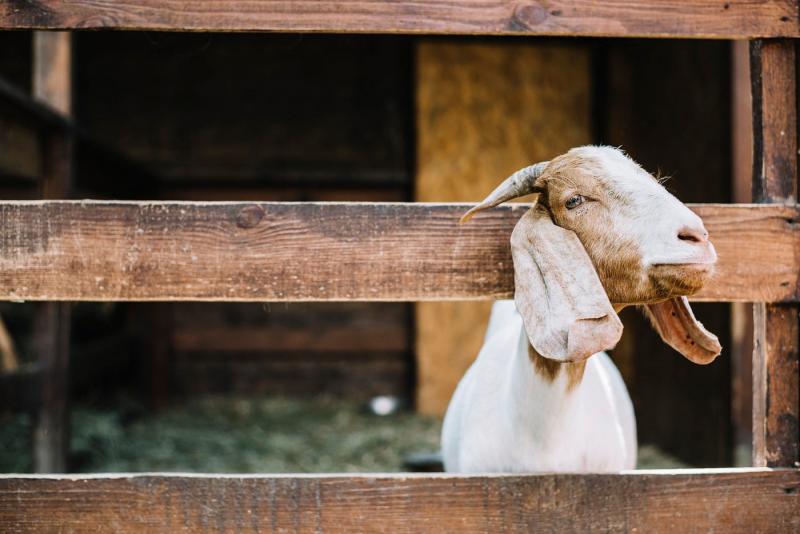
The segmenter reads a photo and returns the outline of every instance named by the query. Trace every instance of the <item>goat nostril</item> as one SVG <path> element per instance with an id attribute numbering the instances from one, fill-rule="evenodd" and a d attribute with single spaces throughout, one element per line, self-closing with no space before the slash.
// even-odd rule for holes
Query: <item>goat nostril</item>
<path id="1" fill-rule="evenodd" d="M 684 241 L 692 243 L 703 243 L 707 241 L 708 235 L 706 231 L 700 231 L 690 228 L 682 228 L 678 233 L 678 239 Z"/>

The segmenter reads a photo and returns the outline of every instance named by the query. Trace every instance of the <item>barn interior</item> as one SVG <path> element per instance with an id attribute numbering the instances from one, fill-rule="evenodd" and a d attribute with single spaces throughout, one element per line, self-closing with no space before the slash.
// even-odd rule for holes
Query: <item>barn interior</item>
<path id="1" fill-rule="evenodd" d="M 736 121 L 749 122 L 746 48 L 729 41 L 703 41 L 430 37 L 109 32 L 74 33 L 72 122 L 86 134 L 76 142 L 76 165 L 67 198 L 295 201 L 478 201 L 513 170 L 586 143 L 621 146 L 649 171 L 670 177 L 665 186 L 684 202 L 748 201 L 750 139 Z M 452 391 L 480 348 L 491 302 L 261 303 L 80 303 L 72 306 L 69 379 L 72 406 L 113 408 L 129 402 L 125 424 L 207 398 L 325 399 L 334 406 L 359 407 L 378 396 L 398 397 L 404 413 L 424 416 L 428 422 L 411 421 L 403 434 L 422 433 L 417 449 L 429 450 Z M 636 410 L 639 440 L 690 466 L 747 465 L 751 410 L 748 317 L 744 304 L 696 303 L 697 317 L 722 340 L 724 355 L 710 366 L 695 366 L 664 345 L 636 309 L 623 312 L 625 334 L 612 355 L 629 388 Z M 0 422 L 3 443 L 28 455 L 27 426 L 18 422 L 35 393 L 36 303 L 4 303 L 0 311 L 24 371 L 3 371 Z M 0 103 L 0 195 L 6 199 L 39 199 L 43 143 L 39 132 Z M 0 33 L 0 77 L 22 94 L 31 94 L 32 33 L 28 32 Z M 28 468 L 26 460 L 6 457 L 0 471 Z M 75 453 L 71 460 L 74 470 L 88 464 Z"/>

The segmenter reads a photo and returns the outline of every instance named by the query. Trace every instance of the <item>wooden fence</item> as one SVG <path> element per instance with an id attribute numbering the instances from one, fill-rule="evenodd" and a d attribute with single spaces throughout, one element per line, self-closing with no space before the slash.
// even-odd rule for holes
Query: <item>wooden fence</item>
<path id="1" fill-rule="evenodd" d="M 180 0 L 136 2 L 42 0 L 35 2 L 8 1 L 0 4 L 0 29 L 62 29 L 99 28 L 194 31 L 284 31 L 683 37 L 759 39 L 751 42 L 755 146 L 754 192 L 756 202 L 774 205 L 697 205 L 692 207 L 705 219 L 720 255 L 718 274 L 698 300 L 756 301 L 754 368 L 754 465 L 779 469 L 710 470 L 589 475 L 473 476 L 192 476 L 186 475 L 0 476 L 0 526 L 8 532 L 79 531 L 246 531 L 250 530 L 427 532 L 590 530 L 793 532 L 800 530 L 798 334 L 797 134 L 795 38 L 800 37 L 800 5 L 795 0 L 730 1 L 625 0 L 617 3 L 565 0 L 545 2 L 477 1 L 228 1 L 185 2 Z M 465 227 L 455 223 L 464 206 L 420 204 L 308 204 L 44 201 L 0 203 L 0 299 L 13 300 L 398 300 L 499 298 L 509 296 L 513 287 L 507 237 L 522 208 L 510 206 L 488 212 Z M 57 175 L 70 158 L 56 143 L 49 168 Z M 54 340 L 60 335 L 57 327 L 49 327 Z"/>

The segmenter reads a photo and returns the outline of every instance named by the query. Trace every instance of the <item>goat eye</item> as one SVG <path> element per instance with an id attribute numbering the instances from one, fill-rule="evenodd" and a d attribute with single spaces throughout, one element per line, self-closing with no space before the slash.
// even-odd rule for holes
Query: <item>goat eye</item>
<path id="1" fill-rule="evenodd" d="M 568 199 L 565 203 L 565 207 L 568 209 L 572 209 L 580 205 L 584 202 L 585 198 L 581 195 L 574 195 Z"/>

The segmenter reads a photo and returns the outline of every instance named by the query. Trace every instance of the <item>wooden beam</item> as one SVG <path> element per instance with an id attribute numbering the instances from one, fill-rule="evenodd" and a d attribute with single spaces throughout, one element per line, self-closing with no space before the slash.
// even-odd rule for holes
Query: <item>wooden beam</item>
<path id="1" fill-rule="evenodd" d="M 497 476 L 403 475 L 324 476 L 170 475 L 166 474 L 57 476 L 43 477 L 0 475 L 0 523 L 10 532 L 91 532 L 111 529 L 115 532 L 195 532 L 212 529 L 218 532 L 412 532 L 517 532 L 550 531 L 590 532 L 601 531 L 657 532 L 719 531 L 728 533 L 797 532 L 800 528 L 800 473 L 795 470 L 680 470 L 617 474 Z"/>
<path id="2" fill-rule="evenodd" d="M 277 0 L 257 2 L 242 0 L 217 1 L 143 0 L 135 3 L 89 0 L 42 0 L 35 2 L 10 1 L 0 4 L 0 29 L 109 29 L 187 31 L 260 31 L 386 33 L 557 35 L 740 38 L 769 37 L 798 37 L 798 3 L 791 0 L 730 0 L 726 2 L 707 0 L 623 0 L 615 2 L 598 2 L 591 0 L 552 0 L 547 2 L 500 0 L 449 2 L 442 0 L 400 1 L 358 0 L 331 1 Z"/>
<path id="3" fill-rule="evenodd" d="M 790 40 L 756 41 L 751 44 L 751 68 L 754 146 L 753 157 L 753 198 L 755 202 L 769 203 L 796 204 L 798 191 L 797 176 L 798 165 L 797 136 L 795 42 Z"/>
<path id="4" fill-rule="evenodd" d="M 463 226 L 457 220 L 470 204 L 351 203 L 242 203 L 55 201 L 0 201 L 0 300 L 92 300 L 96 301 L 165 300 L 236 301 L 400 301 L 493 299 L 510 297 L 514 288 L 509 242 L 510 231 L 528 206 L 516 203 L 485 212 Z M 796 209 L 780 206 L 728 205 L 691 205 L 704 220 L 721 258 L 714 278 L 695 299 L 717 301 L 796 301 L 798 271 Z"/>
<path id="5" fill-rule="evenodd" d="M 800 351 L 800 309 L 796 304 L 782 305 L 759 303 L 754 306 L 753 401 L 753 463 L 757 466 L 796 466 L 800 458 L 800 388 L 798 367 Z M 757 41 L 751 44 L 751 66 L 754 136 L 754 162 L 753 195 L 756 202 L 796 205 L 798 189 L 795 43 L 791 41 Z"/>
<path id="6" fill-rule="evenodd" d="M 68 381 L 71 310 L 69 304 L 62 302 L 48 302 L 37 306 L 34 317 L 32 348 L 41 369 L 40 400 L 33 427 L 33 465 L 36 472 L 66 472 L 69 441 Z M 33 37 L 32 96 L 62 117 L 68 117 L 71 111 L 72 91 L 72 42 L 70 33 L 58 32 L 34 32 Z M 71 188 L 74 169 L 74 139 L 71 128 L 54 128 L 43 133 L 43 175 L 40 184 L 41 196 L 46 199 L 62 199 L 67 197 Z"/>

